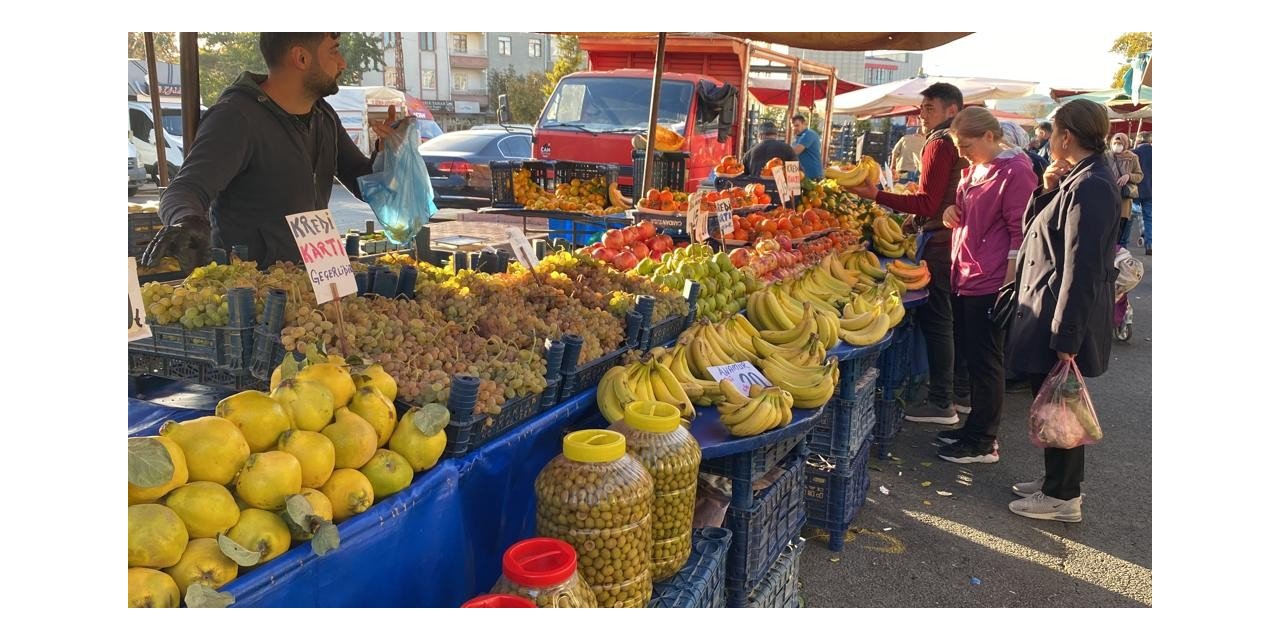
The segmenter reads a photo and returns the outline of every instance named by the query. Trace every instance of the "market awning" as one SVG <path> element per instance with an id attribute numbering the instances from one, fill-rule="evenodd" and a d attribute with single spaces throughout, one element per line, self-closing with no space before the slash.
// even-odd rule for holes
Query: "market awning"
<path id="1" fill-rule="evenodd" d="M 713 32 L 669 32 L 669 35 L 693 35 L 697 36 L 720 35 L 814 50 L 843 51 L 866 51 L 885 50 L 920 51 L 940 46 L 970 34 L 973 32 Z M 554 35 L 575 35 L 581 37 L 612 38 L 657 37 L 658 32 L 542 32 Z"/>
<path id="2" fill-rule="evenodd" d="M 966 102 L 980 102 L 986 100 L 1016 98 L 1031 95 L 1038 82 L 984 78 L 968 78 L 937 76 L 924 76 L 870 87 L 839 96 L 834 99 L 833 113 L 853 115 L 860 117 L 874 114 L 898 106 L 918 106 L 921 99 L 920 93 L 933 83 L 944 82 L 956 86 L 961 92 Z"/>
<path id="3" fill-rule="evenodd" d="M 790 93 L 791 81 L 786 79 L 763 79 L 751 78 L 749 82 L 749 91 L 755 99 L 766 105 L 775 106 L 787 106 L 790 102 Z M 802 79 L 799 100 L 800 105 L 811 106 L 818 100 L 826 99 L 827 79 Z M 840 95 L 861 89 L 867 86 L 836 78 L 836 95 Z"/>
<path id="4" fill-rule="evenodd" d="M 1069 89 L 1063 90 L 1051 89 L 1050 94 L 1055 100 L 1061 102 L 1065 99 L 1086 99 L 1099 104 L 1126 102 L 1132 102 L 1134 97 L 1122 89 L 1114 88 L 1112 89 L 1091 90 Z M 1137 98 L 1139 102 L 1152 102 L 1152 90 L 1150 86 L 1141 86 Z"/>
<path id="5" fill-rule="evenodd" d="M 885 109 L 878 113 L 859 117 L 860 120 L 885 117 L 907 117 L 919 115 L 919 106 L 908 106 L 904 105 Z M 1036 124 L 1036 120 L 1028 115 L 987 108 L 999 120 L 1012 122 L 1021 126 L 1030 126 Z M 984 104 L 980 103 L 965 104 L 967 106 L 980 106 L 986 108 Z"/>

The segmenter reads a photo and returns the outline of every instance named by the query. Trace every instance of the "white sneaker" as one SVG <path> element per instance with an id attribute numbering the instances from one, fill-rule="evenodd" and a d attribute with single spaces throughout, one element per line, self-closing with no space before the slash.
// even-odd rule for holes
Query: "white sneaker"
<path id="1" fill-rule="evenodd" d="M 1082 522 L 1082 496 L 1069 500 L 1061 500 L 1050 497 L 1038 491 L 1029 497 L 1013 501 L 1009 505 L 1009 509 L 1014 513 L 1028 518 L 1044 520 L 1053 520 L 1067 522 Z"/>
<path id="2" fill-rule="evenodd" d="M 1037 481 L 1018 483 L 1012 485 L 1012 492 L 1017 495 L 1023 498 L 1029 498 L 1041 491 L 1045 477 L 1042 475 Z"/>

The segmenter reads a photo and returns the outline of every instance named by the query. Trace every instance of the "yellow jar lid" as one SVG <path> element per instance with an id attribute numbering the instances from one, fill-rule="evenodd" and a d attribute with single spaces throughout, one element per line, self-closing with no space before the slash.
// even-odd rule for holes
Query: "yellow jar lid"
<path id="1" fill-rule="evenodd" d="M 677 407 L 669 403 L 658 401 L 635 401 L 628 404 L 624 410 L 624 421 L 628 426 L 643 431 L 655 433 L 667 433 L 675 430 L 681 424 L 681 413 Z"/>
<path id="2" fill-rule="evenodd" d="M 614 461 L 623 457 L 626 453 L 626 444 L 625 437 L 619 433 L 602 429 L 588 429 L 566 435 L 563 440 L 563 454 L 569 459 L 576 462 L 593 463 L 601 463 Z"/>

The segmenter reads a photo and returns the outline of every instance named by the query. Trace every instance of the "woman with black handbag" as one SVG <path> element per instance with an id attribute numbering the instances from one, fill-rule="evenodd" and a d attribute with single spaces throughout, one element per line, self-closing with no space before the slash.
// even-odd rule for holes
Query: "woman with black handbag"
<path id="1" fill-rule="evenodd" d="M 1110 357 L 1112 309 L 1116 272 L 1113 261 L 1120 226 L 1118 181 L 1105 155 L 1109 123 L 1106 110 L 1099 105 L 1080 98 L 1062 105 L 1052 116 L 1053 132 L 1049 140 L 1053 162 L 1045 173 L 1042 187 L 1036 191 L 1025 213 L 1024 240 L 1016 264 L 1016 311 L 1012 314 L 1006 366 L 1028 375 L 1034 393 L 1039 391 L 1052 367 L 1060 360 L 1074 360 L 1084 377 L 1097 377 L 1106 371 Z M 1016 514 L 1036 519 L 1078 522 L 1082 520 L 1081 484 L 1084 476 L 1084 447 L 1044 450 L 1045 474 L 1040 480 L 1015 484 L 1012 492 L 1023 497 L 1008 506 Z"/>
<path id="2" fill-rule="evenodd" d="M 1137 185 L 1143 181 L 1145 177 L 1138 157 L 1131 149 L 1129 137 L 1124 132 L 1117 132 L 1112 136 L 1110 149 L 1105 153 L 1109 164 L 1116 177 L 1116 183 L 1119 188 L 1121 197 L 1120 207 L 1121 227 L 1117 244 L 1121 247 L 1128 247 L 1132 219 L 1131 212 L 1133 201 L 1138 198 L 1139 192 Z"/>

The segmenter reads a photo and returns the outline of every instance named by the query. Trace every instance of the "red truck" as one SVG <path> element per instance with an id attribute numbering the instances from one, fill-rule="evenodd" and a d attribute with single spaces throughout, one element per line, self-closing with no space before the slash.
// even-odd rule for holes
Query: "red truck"
<path id="1" fill-rule="evenodd" d="M 534 130 L 533 149 L 535 159 L 609 163 L 622 166 L 618 183 L 623 194 L 632 195 L 632 137 L 647 132 L 656 44 L 652 38 L 610 38 L 582 37 L 579 44 L 588 57 L 588 70 L 563 76 L 546 105 Z M 669 35 L 664 56 L 664 73 L 659 105 L 659 124 L 685 137 L 684 151 L 689 153 L 684 191 L 693 191 L 723 156 L 741 154 L 746 100 L 742 90 L 752 57 L 793 64 L 797 59 L 753 46 L 752 42 L 728 37 L 698 37 Z M 720 87 L 727 83 L 737 89 L 734 125 L 723 143 L 718 140 L 719 115 L 701 108 L 696 84 L 704 79 Z"/>

